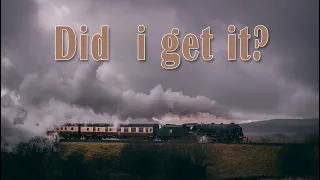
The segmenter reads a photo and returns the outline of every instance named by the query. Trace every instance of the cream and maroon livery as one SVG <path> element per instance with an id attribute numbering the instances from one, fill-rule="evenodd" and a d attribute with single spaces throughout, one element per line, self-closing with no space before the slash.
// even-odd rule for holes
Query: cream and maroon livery
<path id="1" fill-rule="evenodd" d="M 119 126 L 115 127 L 114 125 L 110 124 L 65 124 L 61 126 L 56 128 L 56 129 L 60 136 L 67 139 L 72 138 L 78 139 L 83 137 L 89 139 L 115 138 L 128 138 L 132 137 L 132 138 L 136 137 L 149 138 L 155 137 L 154 136 L 159 128 L 159 124 L 120 124 Z"/>

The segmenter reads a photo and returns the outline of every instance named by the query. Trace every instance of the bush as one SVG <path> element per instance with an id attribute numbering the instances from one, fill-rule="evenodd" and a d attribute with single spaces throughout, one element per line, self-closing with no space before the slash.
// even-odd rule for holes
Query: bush
<path id="1" fill-rule="evenodd" d="M 30 179 L 37 180 L 37 179 L 41 180 L 45 179 L 45 177 L 49 169 L 51 162 L 51 156 L 54 151 L 54 144 L 46 138 L 39 137 L 35 137 L 27 142 L 22 142 L 17 145 L 12 152 L 1 152 L 2 154 L 1 163 L 4 168 L 1 175 L 3 179 Z"/>
<path id="2" fill-rule="evenodd" d="M 94 156 L 88 159 L 83 151 L 75 150 L 65 157 L 61 154 L 65 154 L 62 148 L 58 153 L 54 151 L 55 147 L 52 142 L 44 138 L 36 137 L 27 142 L 18 143 L 13 152 L 2 152 L 1 167 L 2 172 L 1 177 L 5 180 L 25 179 L 40 180 L 51 180 L 55 179 L 59 180 L 70 179 L 86 180 L 119 179 L 135 179 L 139 180 L 144 179 L 191 179 L 193 180 L 205 177 L 206 173 L 206 167 L 207 163 L 211 158 L 211 150 L 210 145 L 200 144 L 173 143 L 147 144 L 142 143 L 128 144 L 124 146 L 119 156 L 114 157 L 108 156 Z"/>
<path id="3" fill-rule="evenodd" d="M 172 144 L 169 143 L 165 144 L 131 144 L 126 147 L 122 153 L 122 157 L 121 161 L 125 162 L 122 167 L 124 171 L 134 174 L 139 177 L 143 179 L 147 179 L 156 174 L 168 177 L 165 179 L 176 179 L 177 177 L 185 179 L 196 179 L 205 177 L 206 173 L 206 168 L 207 162 L 211 159 L 210 154 L 211 150 L 208 145 L 191 144 L 180 143 L 182 144 Z"/>
<path id="4" fill-rule="evenodd" d="M 300 176 L 319 176 L 319 147 L 317 147 L 312 144 L 294 144 L 296 145 L 292 145 L 285 147 L 279 151 L 279 164 L 278 168 L 280 172 L 281 175 L 287 175 L 299 177 Z"/>

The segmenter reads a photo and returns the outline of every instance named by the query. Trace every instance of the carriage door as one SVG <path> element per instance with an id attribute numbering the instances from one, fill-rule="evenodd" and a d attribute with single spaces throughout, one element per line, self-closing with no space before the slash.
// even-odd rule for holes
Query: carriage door
<path id="1" fill-rule="evenodd" d="M 117 128 L 117 133 L 119 137 L 121 133 L 121 127 L 119 125 Z"/>

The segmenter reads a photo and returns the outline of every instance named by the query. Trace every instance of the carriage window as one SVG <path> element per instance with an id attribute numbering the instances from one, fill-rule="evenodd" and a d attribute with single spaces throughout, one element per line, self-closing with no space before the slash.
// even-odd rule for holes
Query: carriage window
<path id="1" fill-rule="evenodd" d="M 149 132 L 152 132 L 152 128 L 149 128 Z"/>
<path id="2" fill-rule="evenodd" d="M 126 126 L 124 129 L 124 132 L 128 132 L 128 128 Z"/>
<path id="3" fill-rule="evenodd" d="M 100 131 L 100 128 L 97 128 L 97 131 Z"/>
<path id="4" fill-rule="evenodd" d="M 113 131 L 112 130 L 112 128 L 109 128 L 109 132 Z"/>
<path id="5" fill-rule="evenodd" d="M 61 127 L 61 130 L 63 130 L 63 127 Z"/>
<path id="6" fill-rule="evenodd" d="M 139 132 L 143 132 L 143 128 L 139 128 Z"/>
<path id="7" fill-rule="evenodd" d="M 136 128 L 134 127 L 135 128 L 131 128 L 131 132 L 136 132 Z"/>
<path id="8" fill-rule="evenodd" d="M 94 132 L 96 130 L 94 126 L 93 129 Z"/>
<path id="9" fill-rule="evenodd" d="M 87 131 L 89 131 L 89 128 L 87 128 Z"/>
<path id="10" fill-rule="evenodd" d="M 72 130 L 75 128 L 71 127 L 71 131 Z"/>
<path id="11" fill-rule="evenodd" d="M 67 130 L 67 127 L 65 127 L 65 130 Z"/>

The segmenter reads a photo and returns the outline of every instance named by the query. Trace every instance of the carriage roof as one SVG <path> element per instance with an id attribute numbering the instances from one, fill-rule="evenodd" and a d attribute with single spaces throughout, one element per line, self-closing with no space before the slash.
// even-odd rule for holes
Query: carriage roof
<path id="1" fill-rule="evenodd" d="M 115 124 L 107 123 L 67 123 L 62 126 L 77 126 L 94 127 L 113 127 L 114 125 Z M 154 124 L 140 123 L 142 124 L 137 123 L 133 123 L 131 124 L 119 124 L 120 127 L 152 127 L 156 125 L 158 124 Z"/>

